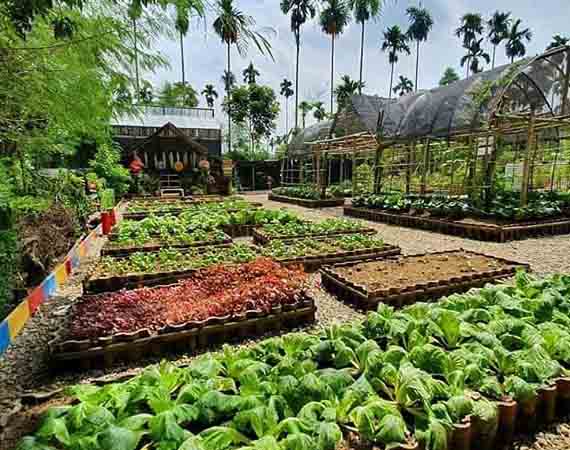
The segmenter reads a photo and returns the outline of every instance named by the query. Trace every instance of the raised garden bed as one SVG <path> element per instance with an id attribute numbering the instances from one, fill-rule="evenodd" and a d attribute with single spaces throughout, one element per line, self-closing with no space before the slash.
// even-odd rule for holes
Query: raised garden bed
<path id="1" fill-rule="evenodd" d="M 190 277 L 198 270 L 217 264 L 234 264 L 252 261 L 258 256 L 253 247 L 243 244 L 225 244 L 225 245 L 190 248 L 179 250 L 171 248 L 166 248 L 156 252 L 138 252 L 122 257 L 104 256 L 95 267 L 83 283 L 83 293 L 90 294 L 117 291 L 123 289 L 130 289 L 175 283 L 180 280 Z"/>
<path id="2" fill-rule="evenodd" d="M 345 198 L 319 199 L 320 200 L 305 199 L 290 197 L 269 193 L 268 196 L 268 200 L 273 201 L 292 204 L 309 208 L 317 208 L 334 207 L 343 206 L 345 202 Z"/>
<path id="3" fill-rule="evenodd" d="M 224 226 L 223 224 L 222 229 L 226 234 L 232 238 L 245 237 L 251 237 L 255 229 L 259 228 L 262 225 L 254 225 L 248 224 L 250 225 L 234 224 L 229 224 Z"/>
<path id="4" fill-rule="evenodd" d="M 189 241 L 165 241 L 157 239 L 143 244 L 121 244 L 108 241 L 101 251 L 101 256 L 125 256 L 137 252 L 156 252 L 166 247 L 180 249 L 218 245 L 232 244 L 232 239 L 224 233 L 220 233 L 215 233 L 203 240 Z"/>
<path id="5" fill-rule="evenodd" d="M 117 334 L 106 338 L 101 338 L 95 341 L 83 340 L 68 340 L 51 344 L 53 368 L 58 369 L 69 369 L 69 361 L 78 361 L 82 370 L 111 367 L 114 363 L 124 360 L 136 361 L 146 356 L 158 356 L 174 352 L 182 352 L 189 353 L 223 344 L 227 342 L 246 339 L 271 333 L 275 334 L 314 322 L 316 311 L 316 307 L 311 297 L 308 296 L 294 303 L 273 308 L 268 314 L 255 310 L 249 310 L 240 315 L 214 317 L 201 321 L 187 322 L 182 324 L 166 326 L 153 335 L 147 330 L 130 333 Z"/>
<path id="6" fill-rule="evenodd" d="M 301 238 L 327 237 L 358 233 L 361 234 L 377 234 L 376 230 L 364 227 L 353 221 L 338 219 L 328 219 L 319 223 L 305 222 L 294 224 L 269 225 L 253 230 L 252 234 L 254 243 L 260 245 L 264 245 L 273 240 L 277 240 Z"/>
<path id="7" fill-rule="evenodd" d="M 362 260 L 372 258 L 379 258 L 398 255 L 401 251 L 399 247 L 386 244 L 380 239 L 368 234 L 351 234 L 328 237 L 276 240 L 271 241 L 264 247 L 259 248 L 260 254 L 270 257 L 287 266 L 302 265 L 307 273 L 318 270 L 323 265 Z"/>
<path id="8" fill-rule="evenodd" d="M 271 260 L 261 258 L 253 262 L 239 265 L 216 266 L 198 271 L 190 278 L 173 285 L 84 296 L 74 305 L 68 325 L 60 330 L 60 336 L 51 344 L 54 361 L 85 360 L 99 360 L 95 364 L 110 365 L 115 359 L 130 358 L 135 354 L 139 357 L 145 352 L 160 353 L 171 350 L 174 346 L 200 348 L 219 343 L 233 337 L 238 337 L 296 326 L 300 322 L 314 320 L 315 306 L 306 291 L 306 276 L 302 271 L 288 269 Z"/>
<path id="9" fill-rule="evenodd" d="M 422 300 L 428 300 L 483 286 L 487 283 L 512 277 L 518 269 L 528 269 L 528 265 L 465 250 L 449 251 L 365 261 L 357 263 L 344 263 L 321 268 L 321 278 L 323 286 L 342 300 L 352 304 L 357 308 L 365 310 L 375 309 L 379 303 L 400 307 Z"/>
<path id="10" fill-rule="evenodd" d="M 483 223 L 447 220 L 408 214 L 392 213 L 370 209 L 345 206 L 343 215 L 405 227 L 416 228 L 483 241 L 503 242 L 547 235 L 570 234 L 570 219 L 566 218 L 508 224 L 501 224 L 491 225 Z"/>

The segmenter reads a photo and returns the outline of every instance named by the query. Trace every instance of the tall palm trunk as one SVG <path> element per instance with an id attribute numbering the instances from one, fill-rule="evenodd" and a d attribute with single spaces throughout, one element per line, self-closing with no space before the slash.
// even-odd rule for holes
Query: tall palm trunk
<path id="1" fill-rule="evenodd" d="M 496 51 L 497 45 L 495 45 L 493 46 L 492 63 L 492 69 L 496 68 L 495 67 L 495 65 Z"/>
<path id="2" fill-rule="evenodd" d="M 231 152 L 232 146 L 231 120 L 231 116 L 230 112 L 231 108 L 230 85 L 229 81 L 231 76 L 231 47 L 229 41 L 227 44 L 227 70 L 228 82 L 226 88 L 227 93 L 228 109 L 228 152 Z"/>
<path id="3" fill-rule="evenodd" d="M 364 50 L 365 36 L 365 21 L 362 21 L 361 28 L 361 42 L 360 63 L 360 69 L 359 84 L 358 89 L 359 95 L 362 94 L 363 69 Z"/>
<path id="4" fill-rule="evenodd" d="M 391 99 L 392 95 L 393 80 L 394 70 L 395 63 L 391 63 L 391 73 L 390 82 L 389 95 L 389 99 Z"/>
<path id="5" fill-rule="evenodd" d="M 180 34 L 180 40 L 181 60 L 182 79 L 182 83 L 184 86 L 186 81 L 185 78 L 185 67 L 184 48 L 184 44 L 183 35 L 181 31 Z"/>
<path id="6" fill-rule="evenodd" d="M 300 30 L 296 36 L 296 70 L 295 93 L 295 130 L 299 129 L 298 128 L 298 119 L 299 97 L 299 67 L 300 45 Z"/>
<path id="7" fill-rule="evenodd" d="M 288 103 L 288 98 L 286 95 L 285 100 L 286 118 L 286 131 L 285 135 L 288 135 L 289 129 L 288 121 L 289 121 Z"/>
<path id="8" fill-rule="evenodd" d="M 140 83 L 139 72 L 138 53 L 137 30 L 136 19 L 132 19 L 133 25 L 134 48 L 135 70 L 136 96 L 137 100 L 138 99 L 140 95 Z"/>
<path id="9" fill-rule="evenodd" d="M 334 102 L 334 61 L 335 39 L 335 35 L 333 32 L 331 40 L 331 85 L 330 106 L 330 112 L 331 116 L 333 114 Z"/>
<path id="10" fill-rule="evenodd" d="M 419 91 L 418 90 L 419 67 L 420 51 L 420 41 L 418 40 L 417 42 L 416 59 L 415 79 L 415 92 Z"/>

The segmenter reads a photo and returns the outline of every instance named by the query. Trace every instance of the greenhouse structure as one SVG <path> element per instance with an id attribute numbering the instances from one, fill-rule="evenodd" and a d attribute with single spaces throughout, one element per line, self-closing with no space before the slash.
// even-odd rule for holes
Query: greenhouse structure
<path id="1" fill-rule="evenodd" d="M 465 196 L 484 201 L 492 198 L 496 187 L 520 193 L 521 204 L 525 205 L 531 191 L 568 191 L 570 186 L 570 46 L 554 49 L 534 58 L 530 58 L 461 80 L 450 85 L 392 99 L 361 95 L 352 96 L 346 107 L 337 113 L 331 122 L 317 124 L 299 133 L 292 142 L 282 167 L 284 184 L 315 184 L 320 187 L 336 183 L 350 176 L 355 193 L 373 192 L 380 193 L 396 192 L 423 195 Z"/>

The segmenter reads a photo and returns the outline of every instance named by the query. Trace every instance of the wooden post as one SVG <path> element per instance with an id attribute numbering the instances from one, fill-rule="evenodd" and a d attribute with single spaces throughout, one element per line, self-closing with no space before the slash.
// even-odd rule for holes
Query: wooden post
<path id="1" fill-rule="evenodd" d="M 529 184 L 531 171 L 531 166 L 533 163 L 534 157 L 534 153 L 536 146 L 535 123 L 535 112 L 533 108 L 530 116 L 527 143 L 527 150 L 526 150 L 523 168 L 523 175 L 521 193 L 521 206 L 525 207 L 528 203 Z"/>
<path id="2" fill-rule="evenodd" d="M 496 166 L 498 146 L 497 145 L 498 134 L 494 133 L 492 136 L 493 141 L 491 147 L 491 152 L 488 158 L 486 166 L 485 181 L 485 203 L 489 205 L 494 196 L 494 183 Z M 488 145 L 489 136 L 487 136 L 487 146 Z"/>
<path id="3" fill-rule="evenodd" d="M 411 154 L 412 152 L 412 148 L 415 148 L 415 141 L 413 141 L 413 143 L 407 145 L 406 148 L 406 180 L 405 191 L 406 195 L 410 194 L 411 184 L 411 162 L 412 158 Z"/>
<path id="4" fill-rule="evenodd" d="M 570 50 L 567 50 L 566 55 L 566 73 L 564 79 L 564 83 L 562 91 L 562 101 L 561 116 L 567 115 L 569 110 L 568 99 L 570 87 Z"/>
<path id="5" fill-rule="evenodd" d="M 423 164 L 422 171 L 421 179 L 420 194 L 423 196 L 427 193 L 427 177 L 429 157 L 430 139 L 427 137 L 424 146 Z"/>
<path id="6" fill-rule="evenodd" d="M 354 151 L 352 154 L 352 181 L 351 179 L 352 183 L 353 196 L 356 191 L 356 179 L 355 175 L 356 169 L 356 154 Z"/>
<path id="7" fill-rule="evenodd" d="M 374 173 L 374 178 L 373 193 L 378 194 L 381 190 L 382 181 L 383 175 L 383 148 L 380 141 L 378 142 L 375 154 Z"/>
<path id="8" fill-rule="evenodd" d="M 320 174 L 321 166 L 320 148 L 314 153 L 315 157 L 316 169 L 316 174 L 315 179 L 317 187 L 317 191 L 321 192 L 322 185 L 321 178 L 321 172 Z"/>
<path id="9" fill-rule="evenodd" d="M 340 183 L 342 184 L 344 180 L 344 159 L 345 159 L 344 155 L 341 155 L 340 164 Z"/>

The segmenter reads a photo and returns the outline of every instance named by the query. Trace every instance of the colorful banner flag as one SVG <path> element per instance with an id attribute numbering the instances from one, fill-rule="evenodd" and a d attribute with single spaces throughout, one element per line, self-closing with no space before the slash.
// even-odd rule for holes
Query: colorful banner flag
<path id="1" fill-rule="evenodd" d="M 17 306 L 10 314 L 7 318 L 11 340 L 14 340 L 21 330 L 30 316 L 28 304 L 27 300 L 25 300 Z"/>
<path id="2" fill-rule="evenodd" d="M 10 339 L 10 334 L 8 322 L 9 321 L 5 320 L 0 324 L 0 355 L 3 354 L 10 344 L 11 340 Z"/>
<path id="3" fill-rule="evenodd" d="M 28 304 L 29 310 L 31 315 L 33 315 L 41 304 L 45 299 L 44 292 L 42 287 L 38 287 L 32 291 L 32 292 L 28 297 Z"/>
<path id="4" fill-rule="evenodd" d="M 54 274 L 52 273 L 47 277 L 41 285 L 44 293 L 44 297 L 45 299 L 49 298 L 52 294 L 54 294 L 57 289 L 56 280 Z"/>
<path id="5" fill-rule="evenodd" d="M 65 264 L 61 264 L 63 265 L 58 266 L 55 271 L 55 277 L 57 285 L 58 286 L 62 286 L 68 278 L 66 270 Z"/>

